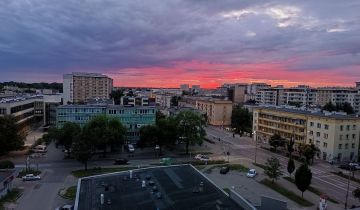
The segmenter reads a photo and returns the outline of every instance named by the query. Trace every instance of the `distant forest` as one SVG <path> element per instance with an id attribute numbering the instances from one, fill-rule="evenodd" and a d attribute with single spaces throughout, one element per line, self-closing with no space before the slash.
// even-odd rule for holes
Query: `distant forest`
<path id="1" fill-rule="evenodd" d="M 0 83 L 0 90 L 3 89 L 4 86 L 15 86 L 19 88 L 25 88 L 31 89 L 29 88 L 40 89 L 50 89 L 57 90 L 60 92 L 62 92 L 62 83 L 47 83 L 43 82 L 39 83 L 28 83 L 9 81 L 11 82 L 6 82 Z"/>

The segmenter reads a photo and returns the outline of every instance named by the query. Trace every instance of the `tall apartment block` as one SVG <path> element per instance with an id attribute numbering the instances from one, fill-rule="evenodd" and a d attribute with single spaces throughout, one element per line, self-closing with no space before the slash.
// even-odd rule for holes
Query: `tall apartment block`
<path id="1" fill-rule="evenodd" d="M 253 117 L 253 129 L 255 132 L 254 138 L 262 142 L 268 142 L 268 141 L 272 135 L 277 134 L 288 140 L 292 138 L 295 140 L 295 149 L 300 143 L 305 144 L 314 144 L 319 150 L 317 157 L 324 160 L 337 160 L 341 161 L 350 160 L 358 160 L 359 143 L 360 139 L 360 118 L 350 115 L 346 115 L 339 113 L 322 112 L 314 110 L 310 111 L 298 109 L 293 109 L 280 107 L 262 106 L 254 108 Z"/>
<path id="2" fill-rule="evenodd" d="M 232 102 L 231 101 L 215 99 L 204 99 L 200 100 L 196 100 L 196 109 L 201 111 L 202 113 L 206 114 L 208 122 L 210 125 L 221 126 L 226 126 L 231 125 L 232 106 L 233 106 Z"/>
<path id="3" fill-rule="evenodd" d="M 64 104 L 69 103 L 67 102 L 74 103 L 80 103 L 85 102 L 89 99 L 94 98 L 108 99 L 113 87 L 113 79 L 112 79 L 105 75 L 96 73 L 74 73 L 70 74 L 63 74 L 63 90 Z"/>

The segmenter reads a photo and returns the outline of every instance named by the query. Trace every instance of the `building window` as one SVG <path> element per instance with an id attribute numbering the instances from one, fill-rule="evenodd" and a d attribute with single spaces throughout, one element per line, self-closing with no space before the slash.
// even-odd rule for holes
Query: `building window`
<path id="1" fill-rule="evenodd" d="M 317 132 L 316 135 L 318 137 L 320 137 L 320 132 Z"/>
<path id="2" fill-rule="evenodd" d="M 328 130 L 329 129 L 329 125 L 325 124 L 324 126 L 325 130 Z"/>
<path id="3" fill-rule="evenodd" d="M 356 130 L 356 125 L 353 125 L 353 130 Z"/>
<path id="4" fill-rule="evenodd" d="M 327 148 L 327 143 L 325 141 L 323 144 L 324 149 L 325 148 Z"/>
<path id="5" fill-rule="evenodd" d="M 349 140 L 349 134 L 346 134 L 346 140 Z"/>
<path id="6" fill-rule="evenodd" d="M 340 126 L 340 131 L 343 131 L 343 125 Z"/>
<path id="7" fill-rule="evenodd" d="M 324 138 L 327 139 L 328 139 L 328 134 L 324 133 Z"/>
<path id="8" fill-rule="evenodd" d="M 313 131 L 309 131 L 310 135 L 313 135 Z"/>
<path id="9" fill-rule="evenodd" d="M 343 140 L 343 135 L 340 135 L 339 138 L 341 140 Z"/>
<path id="10" fill-rule="evenodd" d="M 310 122 L 310 126 L 313 127 L 314 126 L 314 122 Z"/>
<path id="11" fill-rule="evenodd" d="M 342 149 L 342 144 L 339 144 L 338 147 L 338 149 Z"/>
<path id="12" fill-rule="evenodd" d="M 347 125 L 346 127 L 346 131 L 347 129 L 349 132 L 350 128 L 350 125 Z"/>
<path id="13" fill-rule="evenodd" d="M 355 147 L 355 143 L 352 143 L 351 147 L 354 149 Z"/>
<path id="14" fill-rule="evenodd" d="M 345 147 L 345 149 L 348 149 L 348 144 L 346 142 Z"/>
<path id="15" fill-rule="evenodd" d="M 356 139 L 356 134 L 352 134 L 352 138 L 353 140 Z"/>
<path id="16" fill-rule="evenodd" d="M 317 123 L 317 128 L 321 128 L 321 124 L 319 123 Z"/>

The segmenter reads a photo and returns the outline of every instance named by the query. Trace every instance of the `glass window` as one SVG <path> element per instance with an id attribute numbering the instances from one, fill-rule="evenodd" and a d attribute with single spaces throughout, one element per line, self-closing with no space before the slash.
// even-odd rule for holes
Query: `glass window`
<path id="1" fill-rule="evenodd" d="M 327 139 L 328 139 L 328 134 L 324 133 L 324 138 Z"/>
<path id="2" fill-rule="evenodd" d="M 355 148 L 355 143 L 352 143 L 352 146 L 350 147 Z"/>
<path id="3" fill-rule="evenodd" d="M 356 139 L 356 134 L 352 134 L 352 139 Z"/>
<path id="4" fill-rule="evenodd" d="M 325 124 L 324 127 L 327 131 L 329 129 L 329 125 Z"/>
<path id="5" fill-rule="evenodd" d="M 356 130 L 356 125 L 353 125 L 353 130 Z"/>
<path id="6" fill-rule="evenodd" d="M 342 144 L 339 144 L 338 147 L 338 149 L 342 149 Z"/>
<path id="7" fill-rule="evenodd" d="M 343 131 L 343 125 L 341 125 L 340 128 L 341 131 Z"/>
<path id="8" fill-rule="evenodd" d="M 319 123 L 317 123 L 317 128 L 321 128 L 321 124 Z"/>
<path id="9" fill-rule="evenodd" d="M 314 126 L 314 122 L 310 122 L 310 126 Z"/>
<path id="10" fill-rule="evenodd" d="M 320 132 L 317 132 L 316 135 L 318 137 L 320 137 Z"/>
<path id="11" fill-rule="evenodd" d="M 346 142 L 345 147 L 345 149 L 348 149 L 348 144 Z"/>
<path id="12" fill-rule="evenodd" d="M 327 148 L 327 143 L 325 141 L 323 144 L 324 149 L 325 148 Z"/>
<path id="13" fill-rule="evenodd" d="M 350 125 L 347 125 L 346 128 L 346 130 L 350 130 Z"/>

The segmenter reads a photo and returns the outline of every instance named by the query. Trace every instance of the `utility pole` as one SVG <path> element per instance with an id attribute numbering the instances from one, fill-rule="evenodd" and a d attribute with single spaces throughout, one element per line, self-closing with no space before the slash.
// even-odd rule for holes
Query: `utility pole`
<path id="1" fill-rule="evenodd" d="M 257 156 L 257 143 L 258 139 L 256 133 L 256 131 L 254 131 L 253 134 L 255 138 L 255 152 L 254 161 L 256 164 Z"/>
<path id="2" fill-rule="evenodd" d="M 345 206 L 345 210 L 347 210 L 348 201 L 349 191 L 350 183 L 351 171 L 353 174 L 354 172 L 352 172 L 352 167 L 351 165 L 350 168 L 348 176 L 347 190 L 346 193 Z"/>

